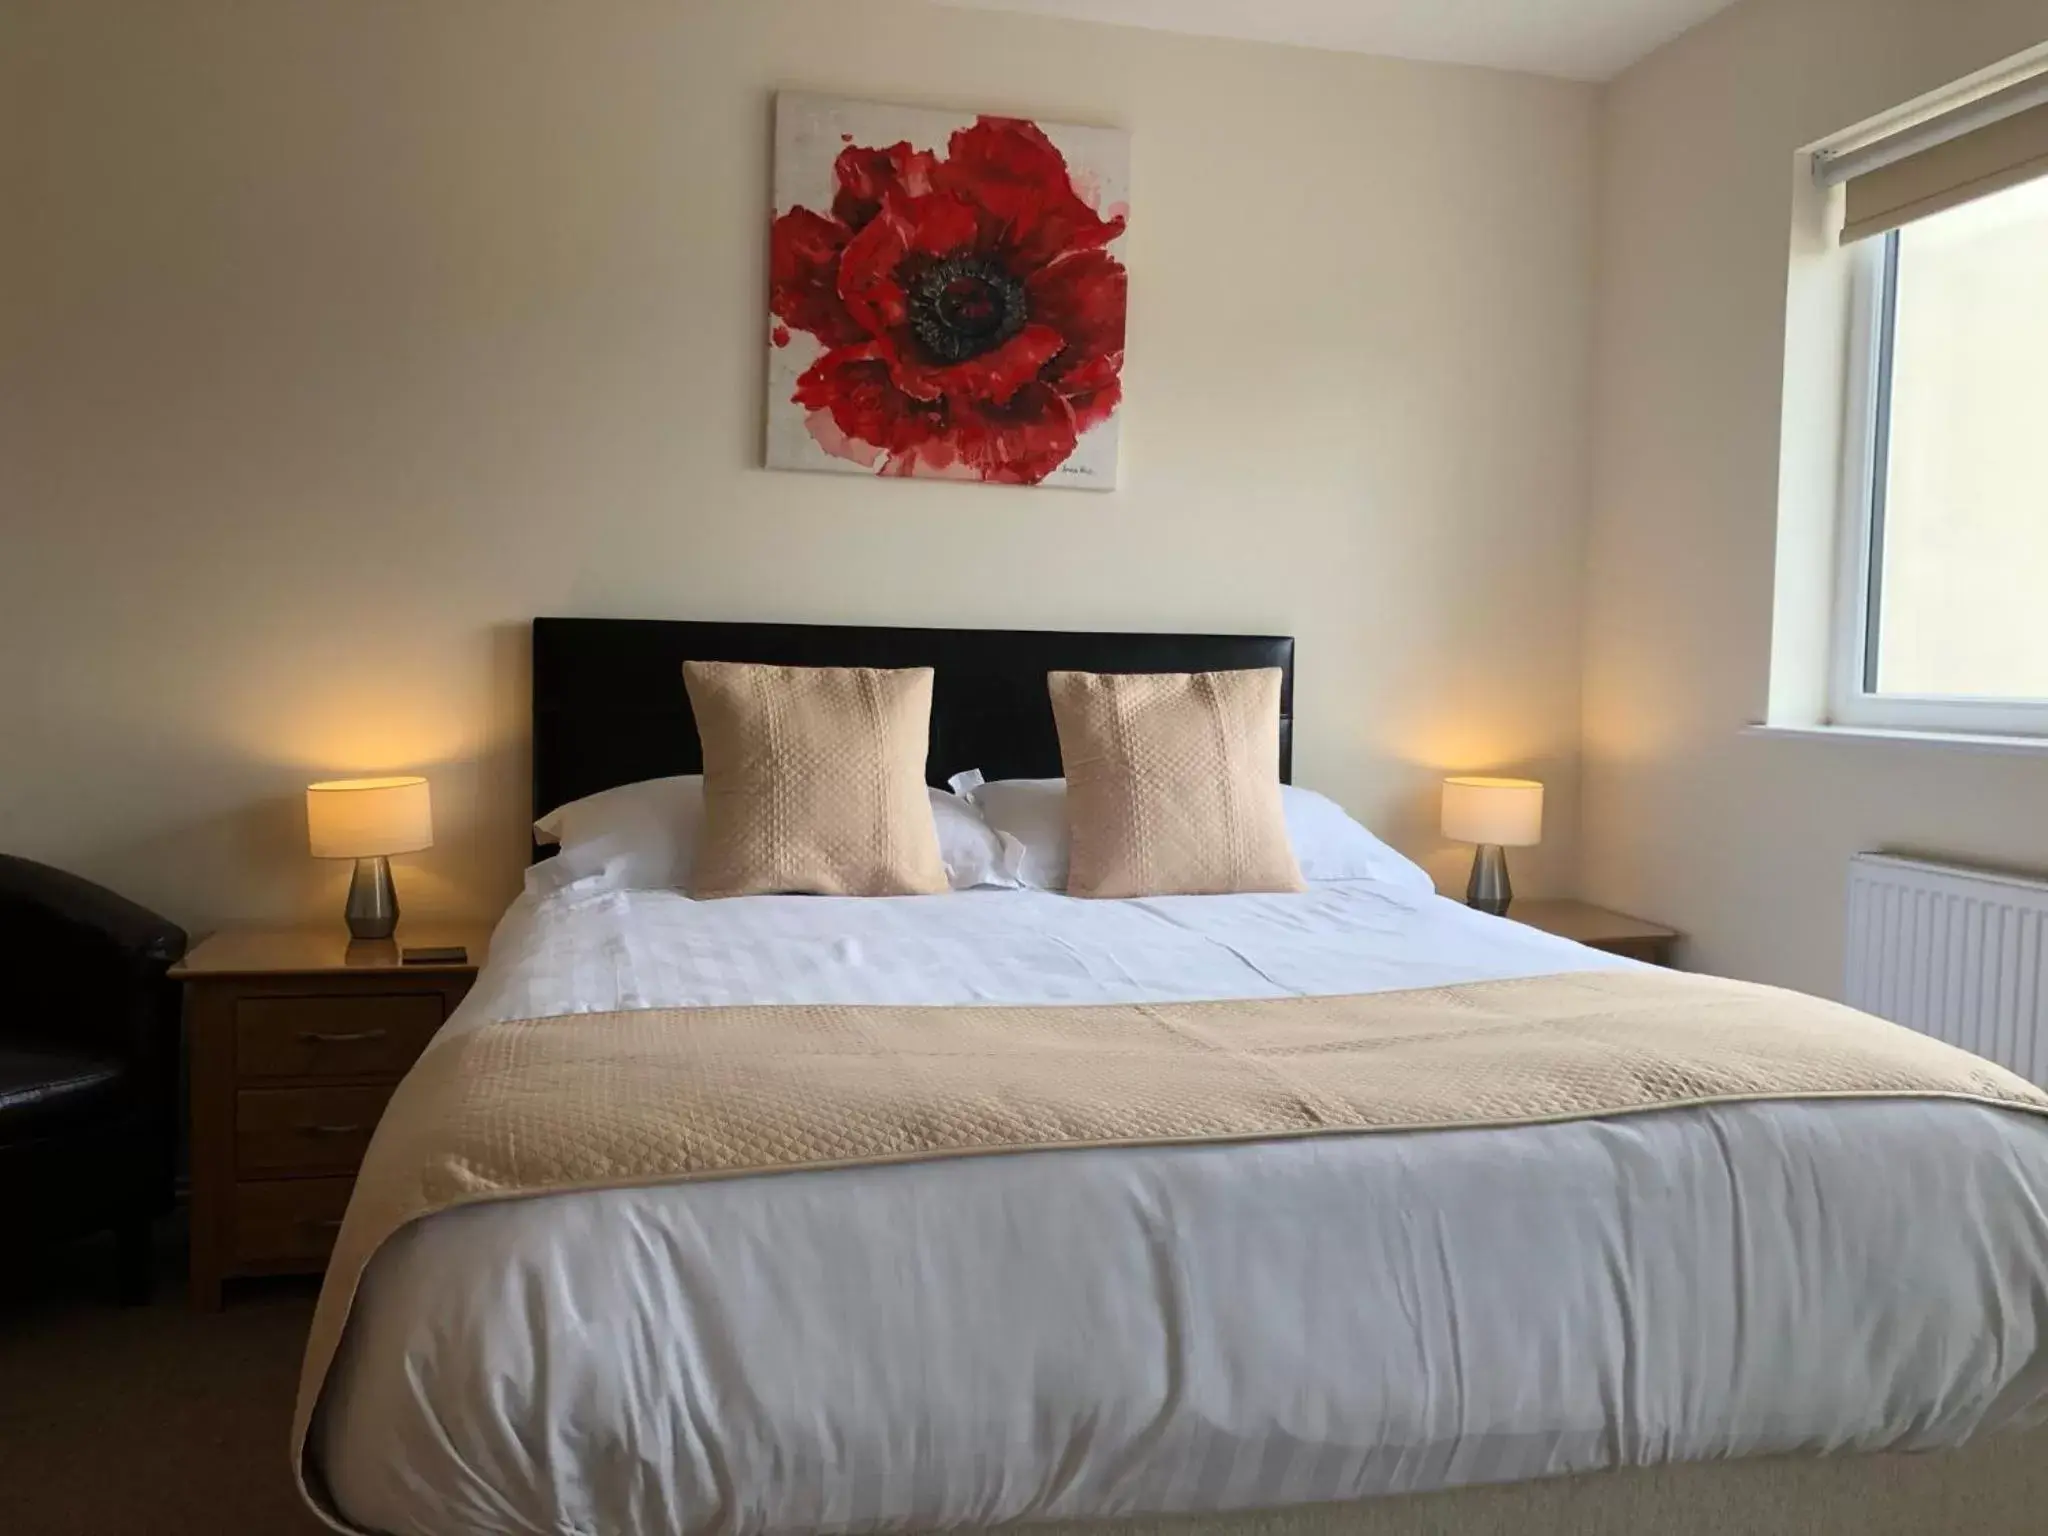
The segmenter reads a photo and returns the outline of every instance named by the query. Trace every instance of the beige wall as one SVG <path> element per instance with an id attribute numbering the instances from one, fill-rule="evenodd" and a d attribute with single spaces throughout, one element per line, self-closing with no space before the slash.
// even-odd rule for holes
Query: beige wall
<path id="1" fill-rule="evenodd" d="M 0 0 L 14 87 L 0 93 L 5 252 L 0 252 L 0 847 L 72 866 L 198 925 L 328 914 L 345 876 L 304 857 L 299 787 L 319 774 L 419 768 L 432 774 L 442 841 L 400 871 L 410 909 L 493 913 L 511 893 L 525 844 L 525 621 L 536 613 L 1291 631 L 1300 637 L 1299 769 L 1455 880 L 1465 857 L 1434 836 L 1434 779 L 1445 767 L 1534 770 L 1554 785 L 1549 843 L 1517 861 L 1526 888 L 1569 885 L 1576 854 L 1580 546 L 1586 479 L 1595 91 L 1552 81 L 876 0 L 770 0 L 748 5 L 556 0 Z M 1111 497 L 767 473 L 759 468 L 770 93 L 778 84 L 1117 124 L 1135 131 L 1124 490 Z"/>
<path id="2" fill-rule="evenodd" d="M 1839 987 L 1846 859 L 1856 850 L 1888 845 L 2048 868 L 2048 760 L 1927 746 L 1775 739 L 1742 734 L 1745 722 L 1764 718 L 1769 675 L 1794 151 L 2048 39 L 2048 0 L 1746 0 L 1627 72 L 1602 102 L 1592 507 L 1587 576 L 1583 878 L 1588 895 L 1675 922 L 1695 937 L 1689 964 L 1830 993 Z M 1809 488 L 1833 447 L 1816 427 L 1786 455 L 1787 484 Z"/>

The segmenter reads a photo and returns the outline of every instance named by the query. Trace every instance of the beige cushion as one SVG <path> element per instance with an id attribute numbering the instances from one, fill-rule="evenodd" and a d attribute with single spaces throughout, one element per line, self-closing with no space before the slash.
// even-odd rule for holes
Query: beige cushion
<path id="1" fill-rule="evenodd" d="M 688 661 L 683 670 L 703 749 L 705 823 L 695 862 L 692 891 L 699 898 L 787 892 L 866 896 L 944 892 L 948 887 L 924 780 L 933 674 L 929 668 L 899 670 L 791 667 Z"/>
<path id="2" fill-rule="evenodd" d="M 1095 897 L 1299 890 L 1303 882 L 1287 835 L 1278 776 L 1281 671 L 1276 668 L 1226 672 L 1116 675 L 1054 671 L 1048 678 L 1065 771 L 1071 851 L 1068 894 Z"/>

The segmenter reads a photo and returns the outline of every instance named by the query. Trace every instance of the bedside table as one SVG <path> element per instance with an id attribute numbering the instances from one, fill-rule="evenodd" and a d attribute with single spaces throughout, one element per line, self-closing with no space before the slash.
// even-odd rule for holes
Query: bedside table
<path id="1" fill-rule="evenodd" d="M 1506 915 L 1511 920 L 1610 953 L 1669 967 L 1679 935 L 1674 929 L 1570 899 L 1537 899 L 1513 901 Z"/>
<path id="2" fill-rule="evenodd" d="M 351 944 L 345 930 L 229 930 L 203 940 L 169 974 L 184 986 L 190 1068 L 191 1186 L 190 1291 L 195 1308 L 218 1309 L 223 1280 L 243 1276 L 322 1271 L 372 1130 L 397 1083 L 470 987 L 488 947 L 488 927 L 406 925 L 397 943 Z M 398 946 L 465 945 L 464 963 L 402 966 Z"/>

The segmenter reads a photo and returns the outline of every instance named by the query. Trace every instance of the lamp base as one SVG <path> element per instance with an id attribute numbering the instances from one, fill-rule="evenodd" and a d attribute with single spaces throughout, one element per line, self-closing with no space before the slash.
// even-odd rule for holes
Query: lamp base
<path id="1" fill-rule="evenodd" d="M 346 922 L 351 936 L 357 940 L 390 940 L 395 932 L 399 916 L 399 906 L 387 856 L 356 859 L 345 911 Z"/>
<path id="2" fill-rule="evenodd" d="M 1498 916 L 1506 914 L 1512 901 L 1512 890 L 1504 848 L 1498 845 L 1484 844 L 1476 848 L 1466 895 L 1466 903 L 1469 907 Z"/>

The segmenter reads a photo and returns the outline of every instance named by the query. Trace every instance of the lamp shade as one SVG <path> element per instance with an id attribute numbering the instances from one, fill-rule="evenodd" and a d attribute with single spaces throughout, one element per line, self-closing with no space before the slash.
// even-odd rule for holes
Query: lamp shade
<path id="1" fill-rule="evenodd" d="M 310 849 L 314 857 L 356 859 L 416 851 L 433 846 L 429 785 L 421 776 L 318 782 L 307 788 L 307 811 Z"/>
<path id="2" fill-rule="evenodd" d="M 1442 804 L 1442 831 L 1445 836 L 1456 841 L 1505 847 L 1534 845 L 1540 842 L 1544 785 L 1537 781 L 1482 777 L 1450 777 L 1444 781 Z"/>

